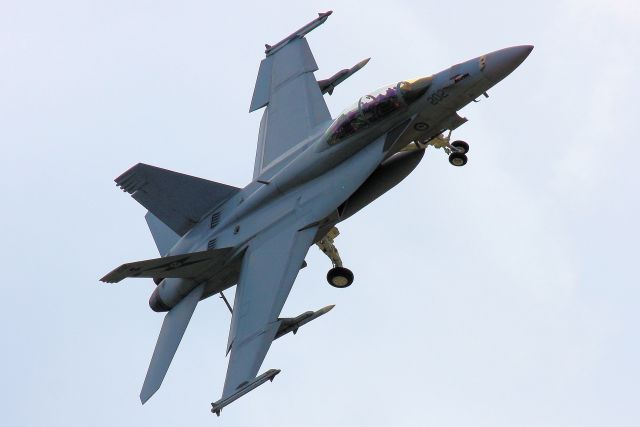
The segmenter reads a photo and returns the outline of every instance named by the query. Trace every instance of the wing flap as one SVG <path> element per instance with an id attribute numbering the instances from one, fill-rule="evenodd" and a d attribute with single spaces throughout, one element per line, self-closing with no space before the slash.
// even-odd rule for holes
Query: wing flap
<path id="1" fill-rule="evenodd" d="M 267 57 L 261 61 L 258 74 L 257 76 L 249 112 L 252 112 L 265 106 L 268 104 L 270 98 L 272 74 L 272 57 Z"/>
<path id="2" fill-rule="evenodd" d="M 103 282 L 110 283 L 117 283 L 126 278 L 130 277 L 153 278 L 196 278 L 207 270 L 222 267 L 226 260 L 233 250 L 233 248 L 221 248 L 204 251 L 190 253 L 182 255 L 177 255 L 123 264 L 112 271 L 99 280 Z"/>

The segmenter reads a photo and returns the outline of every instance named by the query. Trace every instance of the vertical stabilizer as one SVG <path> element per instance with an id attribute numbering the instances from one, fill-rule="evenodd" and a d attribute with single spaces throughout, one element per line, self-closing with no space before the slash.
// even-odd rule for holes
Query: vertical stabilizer
<path id="1" fill-rule="evenodd" d="M 204 285 L 200 285 L 194 289 L 166 314 L 145 379 L 140 395 L 141 402 L 144 404 L 160 387 L 178 347 L 204 289 Z"/>
<path id="2" fill-rule="evenodd" d="M 161 256 L 165 256 L 168 252 L 177 242 L 181 237 L 149 211 L 146 213 L 145 218 L 155 243 Z"/>

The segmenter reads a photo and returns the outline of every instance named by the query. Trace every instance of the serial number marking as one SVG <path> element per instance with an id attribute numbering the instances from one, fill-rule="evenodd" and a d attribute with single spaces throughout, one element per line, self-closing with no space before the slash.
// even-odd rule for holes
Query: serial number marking
<path id="1" fill-rule="evenodd" d="M 443 89 L 439 89 L 431 95 L 427 97 L 427 99 L 431 104 L 432 105 L 436 105 L 441 102 L 444 98 L 448 97 L 450 95 Z"/>

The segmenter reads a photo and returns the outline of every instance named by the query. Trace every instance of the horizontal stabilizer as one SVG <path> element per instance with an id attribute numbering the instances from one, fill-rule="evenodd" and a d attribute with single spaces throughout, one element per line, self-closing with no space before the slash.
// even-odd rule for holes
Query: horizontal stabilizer
<path id="1" fill-rule="evenodd" d="M 238 399 L 249 392 L 268 381 L 271 381 L 282 371 L 278 369 L 271 369 L 257 377 L 252 381 L 238 388 L 238 391 L 227 397 L 221 399 L 216 402 L 212 403 L 212 407 L 211 412 L 219 416 L 222 409 L 226 406 Z"/>
<path id="2" fill-rule="evenodd" d="M 314 312 L 312 311 L 308 311 L 294 318 L 285 318 L 279 319 L 280 323 L 280 326 L 274 340 L 283 336 L 292 331 L 295 335 L 299 328 L 304 325 L 327 313 L 335 307 L 335 305 L 330 305 Z"/>
<path id="3" fill-rule="evenodd" d="M 127 192 L 161 221 L 176 233 L 181 236 L 198 223 L 205 214 L 228 199 L 241 189 L 235 187 L 207 180 L 140 163 L 139 163 L 114 180 L 117 185 Z"/>
<path id="4" fill-rule="evenodd" d="M 140 399 L 143 404 L 158 390 L 162 383 L 195 309 L 204 289 L 204 285 L 199 285 L 186 296 L 174 307 L 169 311 L 165 317 L 145 379 L 140 395 Z"/>
<path id="5" fill-rule="evenodd" d="M 195 278 L 209 269 L 214 269 L 222 267 L 234 248 L 221 248 L 204 251 L 195 252 L 129 263 L 124 264 L 110 272 L 100 280 L 107 283 L 117 283 L 126 278 L 130 277 L 153 278 Z"/>

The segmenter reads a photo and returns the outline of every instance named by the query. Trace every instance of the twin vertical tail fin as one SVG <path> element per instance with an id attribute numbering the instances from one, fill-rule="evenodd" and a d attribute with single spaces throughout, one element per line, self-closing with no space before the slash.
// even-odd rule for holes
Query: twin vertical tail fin
<path id="1" fill-rule="evenodd" d="M 204 215 L 230 198 L 240 190 L 239 188 L 140 163 L 120 175 L 115 181 L 119 187 L 129 194 L 178 236 L 182 236 L 201 220 Z"/>
<path id="2" fill-rule="evenodd" d="M 150 211 L 146 213 L 145 218 L 155 243 L 161 256 L 165 256 L 174 245 L 180 240 L 181 236 L 177 234 L 169 227 L 154 215 Z"/>
<path id="3" fill-rule="evenodd" d="M 167 313 L 164 320 L 140 395 L 141 402 L 144 404 L 160 387 L 167 372 L 187 327 L 195 309 L 203 293 L 204 285 L 202 284 L 194 289 Z"/>

